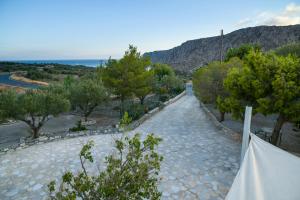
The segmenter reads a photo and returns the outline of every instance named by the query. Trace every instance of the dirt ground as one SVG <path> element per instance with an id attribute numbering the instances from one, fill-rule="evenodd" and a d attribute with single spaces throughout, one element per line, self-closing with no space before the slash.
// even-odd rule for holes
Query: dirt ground
<path id="1" fill-rule="evenodd" d="M 8 124 L 4 124 L 0 125 L 0 149 L 18 145 L 21 138 L 30 137 L 30 130 L 28 126 L 23 122 L 18 121 L 14 123 Z M 80 113 L 73 112 L 69 112 L 71 113 L 66 113 L 54 118 L 49 119 L 42 128 L 40 132 L 41 134 L 52 135 L 64 135 L 68 132 L 69 128 L 76 126 L 77 121 L 81 119 Z M 116 125 L 119 121 L 119 111 L 111 108 L 116 106 L 117 102 L 113 102 L 97 107 L 96 109 L 89 118 L 89 120 L 96 120 L 96 124 L 86 127 L 91 130 L 95 130 L 100 129 L 104 127 L 112 127 Z"/>
<path id="2" fill-rule="evenodd" d="M 279 146 L 283 149 L 292 152 L 299 153 L 300 155 L 300 133 L 299 131 L 297 132 L 293 130 L 294 127 L 292 123 L 285 123 L 282 128 L 282 138 L 281 142 Z M 258 130 L 262 128 L 266 128 L 273 129 L 277 116 L 275 115 L 271 115 L 265 116 L 261 114 L 258 113 L 252 117 L 251 124 L 251 130 L 253 133 Z M 243 126 L 243 121 L 239 120 L 234 120 L 230 114 L 226 114 L 225 119 L 222 123 L 226 126 L 237 132 L 242 134 Z M 219 119 L 219 113 L 217 109 L 212 105 L 210 104 L 206 104 L 207 108 Z"/>

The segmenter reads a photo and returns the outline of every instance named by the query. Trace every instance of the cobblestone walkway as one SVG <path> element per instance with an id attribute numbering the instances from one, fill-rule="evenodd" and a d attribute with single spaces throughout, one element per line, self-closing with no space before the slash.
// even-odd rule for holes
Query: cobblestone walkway
<path id="1" fill-rule="evenodd" d="M 134 132 L 149 133 L 154 133 L 163 138 L 163 142 L 158 150 L 164 155 L 165 160 L 163 161 L 161 175 L 163 179 L 160 188 L 163 193 L 163 199 L 224 199 L 232 183 L 234 177 L 238 169 L 238 165 L 240 144 L 227 137 L 210 122 L 194 96 L 184 96 L 176 102 L 170 105 L 137 128 Z M 78 155 L 82 145 L 88 140 L 93 139 L 96 144 L 95 151 L 100 167 L 105 155 L 112 151 L 113 139 L 120 135 L 98 135 L 64 140 L 45 144 L 37 145 L 21 150 L 10 152 L 4 155 L 0 156 L 0 200 L 12 199 L 16 200 L 25 199 L 45 199 L 47 196 L 47 185 L 49 181 L 55 179 L 57 180 L 66 169 L 70 169 L 75 172 L 78 170 L 80 165 Z"/>

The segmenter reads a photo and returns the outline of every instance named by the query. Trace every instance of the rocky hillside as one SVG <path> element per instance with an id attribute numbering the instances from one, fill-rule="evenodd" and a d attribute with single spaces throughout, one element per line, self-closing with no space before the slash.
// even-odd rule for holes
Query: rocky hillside
<path id="1" fill-rule="evenodd" d="M 219 35 L 214 37 L 204 38 L 193 40 L 188 41 L 176 47 L 169 50 L 158 51 L 150 52 L 143 54 L 146 56 L 150 56 L 152 62 L 157 62 L 169 64 L 177 70 L 182 72 L 189 73 L 193 71 L 194 69 L 204 65 L 214 60 L 220 60 L 220 56 L 221 38 Z M 296 42 L 300 42 L 300 23 L 299 25 L 287 26 L 260 26 L 241 29 L 232 32 L 223 36 L 223 55 L 230 48 L 239 46 L 245 43 L 259 43 L 264 50 L 269 50 L 283 45 L 289 43 Z"/>

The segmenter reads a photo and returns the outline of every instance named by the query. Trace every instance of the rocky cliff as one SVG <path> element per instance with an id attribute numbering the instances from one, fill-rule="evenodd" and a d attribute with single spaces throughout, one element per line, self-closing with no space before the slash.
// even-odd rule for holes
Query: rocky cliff
<path id="1" fill-rule="evenodd" d="M 177 70 L 182 72 L 189 73 L 195 69 L 208 63 L 215 60 L 220 60 L 221 36 L 216 36 L 214 37 L 204 38 L 188 41 L 174 48 L 167 50 L 148 52 L 143 55 L 150 56 L 151 60 L 155 63 L 157 62 L 169 64 Z M 257 43 L 261 45 L 264 50 L 269 50 L 283 45 L 289 43 L 300 42 L 300 23 L 299 25 L 285 26 L 261 26 L 245 28 L 234 31 L 223 36 L 223 55 L 230 48 L 238 47 L 243 44 L 248 43 Z"/>

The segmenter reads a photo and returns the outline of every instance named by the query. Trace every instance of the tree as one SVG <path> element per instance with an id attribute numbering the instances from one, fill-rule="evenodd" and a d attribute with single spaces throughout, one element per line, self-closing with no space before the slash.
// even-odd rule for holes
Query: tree
<path id="1" fill-rule="evenodd" d="M 230 48 L 227 52 L 225 56 L 225 61 L 229 61 L 230 59 L 234 57 L 238 57 L 238 58 L 242 59 L 252 50 L 256 51 L 260 51 L 261 50 L 261 46 L 258 44 L 244 44 L 237 48 Z"/>
<path id="2" fill-rule="evenodd" d="M 87 79 L 81 78 L 78 82 L 71 85 L 70 88 L 70 101 L 73 107 L 78 107 L 81 111 L 82 115 L 85 119 L 86 122 L 88 117 L 91 114 L 96 107 L 107 100 L 109 96 L 108 93 L 101 80 L 95 79 L 85 78 Z"/>
<path id="3" fill-rule="evenodd" d="M 154 74 L 153 89 L 154 91 L 161 96 L 172 94 L 177 94 L 183 91 L 184 89 L 184 82 L 178 77 L 176 75 L 174 71 L 171 67 L 166 64 L 157 63 L 152 65 L 151 72 L 152 70 Z"/>
<path id="4" fill-rule="evenodd" d="M 161 192 L 158 191 L 158 187 L 160 164 L 163 159 L 156 151 L 156 149 L 161 140 L 152 134 L 149 134 L 144 141 L 141 141 L 139 134 L 136 134 L 133 138 L 126 137 L 115 141 L 116 153 L 106 157 L 106 169 L 97 175 L 91 176 L 86 167 L 86 162 L 94 162 L 91 150 L 94 144 L 91 141 L 84 145 L 79 155 L 82 171 L 75 175 L 71 172 L 66 172 L 62 177 L 62 181 L 59 187 L 56 189 L 56 182 L 52 181 L 48 186 L 50 193 L 50 199 L 55 200 L 59 200 L 68 199 L 72 200 L 79 199 L 96 199 L 100 200 L 113 199 L 150 199 L 155 200 L 161 198 Z"/>
<path id="5" fill-rule="evenodd" d="M 229 93 L 224 87 L 223 82 L 227 75 L 228 70 L 234 67 L 240 68 L 243 63 L 239 58 L 235 57 L 224 63 L 217 62 L 213 62 L 204 67 L 200 68 L 195 72 L 193 76 L 193 80 L 194 90 L 197 97 L 201 99 L 205 103 L 217 104 L 216 105 L 220 113 L 220 121 L 224 121 L 225 113 L 230 112 L 230 108 L 226 105 L 229 103 L 228 96 L 229 98 Z"/>
<path id="6" fill-rule="evenodd" d="M 69 101 L 62 95 L 53 91 L 55 91 L 52 87 L 52 90 L 45 89 L 43 90 L 28 90 L 23 94 L 17 94 L 14 90 L 10 90 L 0 93 L 0 113 L 2 119 L 7 119 L 11 118 L 25 122 L 31 129 L 33 138 L 38 138 L 40 129 L 45 123 L 49 118 L 50 115 L 56 116 L 61 113 L 67 111 L 69 108 Z"/>
<path id="7" fill-rule="evenodd" d="M 293 44 L 288 44 L 281 47 L 276 48 L 274 51 L 277 55 L 285 56 L 292 55 L 298 57 L 300 57 L 300 43 L 291 43 Z"/>
<path id="8" fill-rule="evenodd" d="M 112 92 L 116 95 L 120 97 L 121 103 L 121 110 L 120 114 L 122 115 L 123 111 L 123 104 L 126 98 L 132 97 L 133 95 L 137 95 L 141 100 L 142 104 L 145 96 L 151 91 L 149 87 L 149 83 L 148 83 L 151 78 L 152 74 L 149 72 L 147 72 L 147 68 L 151 63 L 149 58 L 141 56 L 136 47 L 130 45 L 128 50 L 126 51 L 124 56 L 119 60 L 115 60 L 109 59 L 108 63 L 107 63 L 105 68 L 101 72 L 103 77 L 103 81 L 106 87 L 111 88 Z"/>
<path id="9" fill-rule="evenodd" d="M 159 80 L 157 81 L 163 80 L 161 79 L 165 76 L 171 76 L 175 75 L 175 73 L 173 69 L 168 65 L 166 64 L 156 63 L 152 65 L 152 69 L 154 72 L 155 77 Z"/>
<path id="10" fill-rule="evenodd" d="M 232 68 L 229 72 L 227 77 L 224 82 L 226 89 L 230 92 L 232 101 L 230 106 L 235 109 L 232 109 L 236 116 L 243 118 L 243 109 L 245 105 L 252 105 L 254 112 L 260 112 L 266 115 L 274 113 L 279 115 L 278 117 L 272 133 L 272 143 L 277 144 L 279 134 L 283 124 L 288 121 L 295 121 L 299 120 L 300 114 L 300 98 L 299 100 L 300 92 L 300 63 L 299 59 L 291 56 L 284 57 L 273 54 L 274 53 L 265 54 L 261 52 L 252 50 L 244 59 L 244 64 L 242 68 Z"/>

